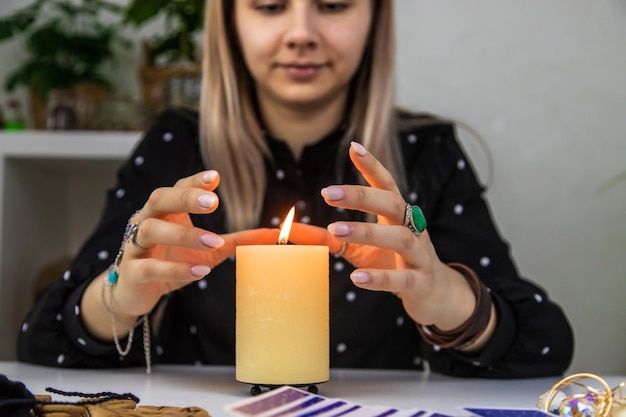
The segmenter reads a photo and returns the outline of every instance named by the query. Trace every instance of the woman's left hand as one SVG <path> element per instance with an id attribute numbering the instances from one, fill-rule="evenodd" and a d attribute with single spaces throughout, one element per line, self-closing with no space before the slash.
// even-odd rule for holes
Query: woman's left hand
<path id="1" fill-rule="evenodd" d="M 407 206 L 390 172 L 360 144 L 353 142 L 350 148 L 350 159 L 369 185 L 335 185 L 324 188 L 321 192 L 327 204 L 335 207 L 371 213 L 377 215 L 377 223 L 363 222 L 337 222 L 329 225 L 326 230 L 304 225 L 295 225 L 289 238 L 296 243 L 308 243 L 327 244 L 333 252 L 339 251 L 344 242 L 347 246 L 343 256 L 357 268 L 350 277 L 356 286 L 370 290 L 391 292 L 400 297 L 407 312 L 417 323 L 428 325 L 435 324 L 441 331 L 459 327 L 472 313 L 476 302 L 475 297 L 466 280 L 456 271 L 441 262 L 430 239 L 427 229 L 417 234 L 404 225 Z"/>

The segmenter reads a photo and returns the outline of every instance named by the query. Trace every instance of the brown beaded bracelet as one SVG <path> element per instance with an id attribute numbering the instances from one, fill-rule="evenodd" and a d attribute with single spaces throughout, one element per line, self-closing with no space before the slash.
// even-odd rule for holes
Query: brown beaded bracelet
<path id="1" fill-rule="evenodd" d="M 492 298 L 488 289 L 470 268 L 460 263 L 449 263 L 448 266 L 458 271 L 467 281 L 475 295 L 476 299 L 476 305 L 472 314 L 467 320 L 458 327 L 454 329 L 446 331 L 442 331 L 433 325 L 428 326 L 422 325 L 418 325 L 418 330 L 425 341 L 432 345 L 444 348 L 457 348 L 463 345 L 467 346 L 474 342 L 484 331 L 488 326 L 491 314 Z"/>

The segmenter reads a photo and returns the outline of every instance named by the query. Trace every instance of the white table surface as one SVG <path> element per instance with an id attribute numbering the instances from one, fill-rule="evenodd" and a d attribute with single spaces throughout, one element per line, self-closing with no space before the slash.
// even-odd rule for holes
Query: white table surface
<path id="1" fill-rule="evenodd" d="M 250 386 L 236 381 L 234 367 L 196 366 L 156 366 L 151 375 L 146 375 L 144 369 L 136 368 L 129 369 L 83 370 L 49 368 L 13 362 L 0 362 L 0 373 L 11 380 L 20 381 L 34 394 L 46 394 L 45 389 L 51 387 L 65 391 L 131 393 L 139 397 L 141 405 L 199 406 L 207 410 L 212 417 L 233 417 L 223 407 L 228 404 L 250 397 Z M 460 416 L 470 415 L 461 410 L 461 406 L 516 408 L 535 408 L 538 397 L 561 379 L 557 377 L 551 378 L 504 380 L 493 380 L 454 378 L 431 373 L 411 371 L 361 370 L 332 369 L 329 382 L 319 385 L 319 394 L 331 398 L 342 398 L 361 404 L 381 405 L 403 409 L 420 408 Z M 604 377 L 612 388 L 625 379 L 625 377 Z M 63 399 L 53 396 L 57 400 Z"/>

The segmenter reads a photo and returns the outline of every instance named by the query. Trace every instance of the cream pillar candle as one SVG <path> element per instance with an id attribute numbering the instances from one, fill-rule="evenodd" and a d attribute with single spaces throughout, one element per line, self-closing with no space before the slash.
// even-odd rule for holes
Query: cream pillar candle
<path id="1" fill-rule="evenodd" d="M 308 385 L 328 381 L 329 375 L 329 251 L 327 246 L 279 245 L 262 245 L 240 246 L 236 248 L 236 380 L 258 385 Z M 283 230 L 287 227 L 287 235 L 278 240 L 286 243 L 291 222 L 286 221 Z"/>

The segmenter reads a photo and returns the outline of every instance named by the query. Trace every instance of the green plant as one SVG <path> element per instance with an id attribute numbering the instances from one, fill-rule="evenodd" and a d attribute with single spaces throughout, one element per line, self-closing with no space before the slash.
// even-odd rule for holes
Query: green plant
<path id="1" fill-rule="evenodd" d="M 125 8 L 108 0 L 36 0 L 31 4 L 19 9 L 8 16 L 0 19 L 0 43 L 21 35 L 24 39 L 28 56 L 25 62 L 8 75 L 4 85 L 6 90 L 10 92 L 20 85 L 32 87 L 44 98 L 52 88 L 71 88 L 81 81 L 88 81 L 110 89 L 111 84 L 100 72 L 103 64 L 114 59 L 113 44 L 117 42 L 126 47 L 130 43 L 117 34 L 118 25 L 112 20 L 110 24 L 101 21 L 104 12 L 120 18 Z"/>
<path id="2" fill-rule="evenodd" d="M 195 36 L 202 30 L 205 0 L 132 0 L 124 12 L 124 23 L 133 25 L 137 28 L 160 17 L 165 18 L 165 33 L 155 35 L 147 41 L 148 64 L 153 65 L 160 65 L 165 66 L 173 64 L 196 63 L 198 59 L 198 47 L 196 43 Z"/>

